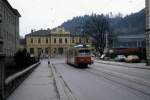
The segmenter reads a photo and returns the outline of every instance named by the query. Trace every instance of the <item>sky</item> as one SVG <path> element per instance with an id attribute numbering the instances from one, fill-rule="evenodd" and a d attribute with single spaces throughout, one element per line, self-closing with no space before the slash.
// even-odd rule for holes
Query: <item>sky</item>
<path id="1" fill-rule="evenodd" d="M 31 29 L 37 29 L 35 30 L 44 29 L 50 28 L 51 29 L 60 25 L 64 22 L 76 16 L 82 16 L 82 15 L 95 13 L 100 14 L 107 14 L 111 12 L 114 14 L 121 13 L 125 16 L 125 15 L 140 11 L 142 9 L 145 7 L 145 0 L 8 0 L 12 6 L 12 7 L 17 8 L 20 13 L 22 17 L 20 19 L 20 35 L 23 36 L 31 32 Z"/>

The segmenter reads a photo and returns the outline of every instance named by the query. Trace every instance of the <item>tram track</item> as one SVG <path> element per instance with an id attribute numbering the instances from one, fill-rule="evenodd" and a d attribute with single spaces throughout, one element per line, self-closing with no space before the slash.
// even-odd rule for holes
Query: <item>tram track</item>
<path id="1" fill-rule="evenodd" d="M 131 90 L 137 91 L 145 95 L 150 96 L 150 86 L 147 84 L 142 84 L 144 83 L 140 80 L 132 80 L 128 75 L 127 77 L 120 74 L 121 73 L 112 72 L 104 70 L 100 69 L 102 70 L 94 68 L 90 67 L 91 68 L 84 70 L 99 77 L 101 77 L 113 82 L 123 86 L 129 89 L 133 89 Z"/>
<path id="2" fill-rule="evenodd" d="M 103 79 L 102 78 L 108 81 L 112 81 L 110 82 L 114 84 L 113 85 L 119 86 L 119 87 L 127 90 L 133 93 L 138 96 L 140 95 L 138 94 L 143 94 L 141 95 L 146 97 L 147 98 L 147 97 L 150 98 L 150 86 L 147 84 L 143 84 L 141 80 L 140 81 L 140 82 L 136 80 L 133 81 L 130 77 L 125 77 L 127 76 L 120 75 L 120 73 L 117 73 L 117 75 L 115 71 L 115 74 L 113 71 L 109 71 L 105 69 L 101 69 L 93 67 L 92 66 L 94 65 L 90 66 L 88 67 L 90 68 L 85 68 L 83 69 L 82 67 L 81 71 L 82 73 L 82 71 L 87 72 L 99 78 L 99 79 Z M 75 68 L 80 70 L 80 68 L 75 67 L 64 63 L 63 66 L 65 66 L 67 68 L 74 70 Z M 145 100 L 149 100 L 150 99 L 145 99 Z M 62 77 L 63 79 L 63 76 Z"/>
<path id="3" fill-rule="evenodd" d="M 134 76 L 136 75 L 132 75 L 125 73 L 121 72 L 123 71 L 119 72 L 119 71 L 106 68 L 95 65 L 91 66 L 93 67 L 89 67 L 92 68 L 94 70 L 104 72 L 110 75 L 120 78 L 130 81 L 131 81 L 135 83 L 149 87 L 150 87 L 150 81 L 142 78 L 140 77 Z"/>

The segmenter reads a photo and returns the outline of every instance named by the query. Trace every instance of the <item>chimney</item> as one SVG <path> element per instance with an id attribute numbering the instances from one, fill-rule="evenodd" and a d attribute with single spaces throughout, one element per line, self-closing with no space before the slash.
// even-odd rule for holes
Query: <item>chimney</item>
<path id="1" fill-rule="evenodd" d="M 35 32 L 33 31 L 35 30 L 31 29 L 31 33 Z"/>
<path id="2" fill-rule="evenodd" d="M 48 32 L 50 29 L 51 28 L 47 28 Z"/>

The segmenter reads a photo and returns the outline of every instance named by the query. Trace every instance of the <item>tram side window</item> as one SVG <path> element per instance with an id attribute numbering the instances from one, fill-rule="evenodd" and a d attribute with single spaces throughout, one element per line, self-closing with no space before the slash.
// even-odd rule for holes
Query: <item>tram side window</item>
<path id="1" fill-rule="evenodd" d="M 90 50 L 79 50 L 80 55 L 90 55 Z"/>

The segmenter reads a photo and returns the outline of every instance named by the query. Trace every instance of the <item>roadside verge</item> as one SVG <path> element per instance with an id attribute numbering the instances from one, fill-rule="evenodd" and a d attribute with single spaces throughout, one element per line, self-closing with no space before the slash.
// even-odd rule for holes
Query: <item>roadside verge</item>
<path id="1" fill-rule="evenodd" d="M 134 64 L 133 62 L 134 65 L 129 64 L 125 63 L 116 62 L 108 61 L 104 61 L 95 59 L 94 61 L 98 63 L 106 64 L 111 65 L 122 66 L 123 67 L 134 68 L 145 69 L 150 70 L 150 66 L 140 65 Z"/>
<path id="2" fill-rule="evenodd" d="M 77 100 L 77 99 L 73 94 L 71 90 L 67 84 L 63 79 L 59 72 L 58 72 L 53 64 L 50 64 L 51 69 L 53 74 L 55 83 L 56 85 L 57 91 L 59 95 L 60 100 Z"/>

